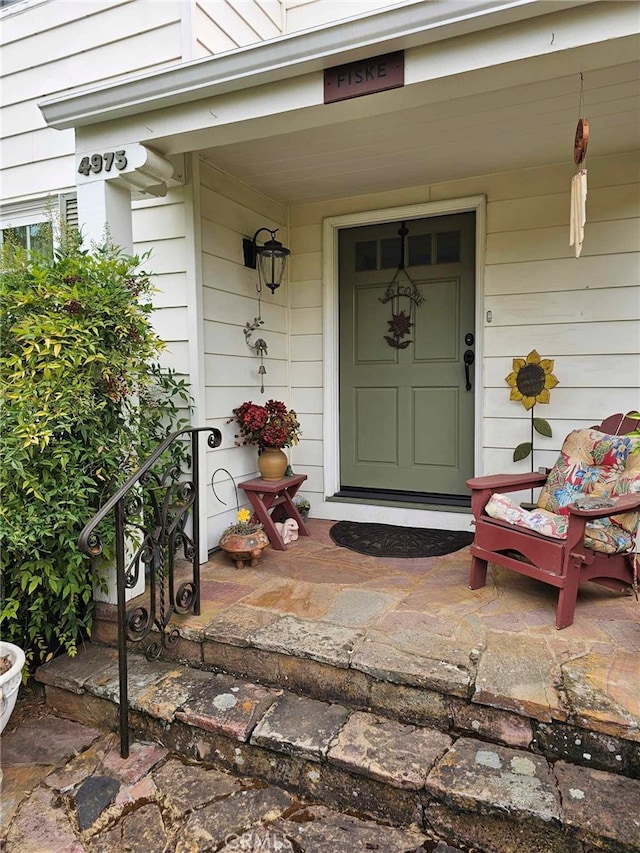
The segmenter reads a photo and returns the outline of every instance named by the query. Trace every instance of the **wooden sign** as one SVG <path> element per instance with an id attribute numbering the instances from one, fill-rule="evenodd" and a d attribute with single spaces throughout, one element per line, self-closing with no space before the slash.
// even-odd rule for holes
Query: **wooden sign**
<path id="1" fill-rule="evenodd" d="M 330 103 L 370 94 L 404 86 L 404 51 L 399 51 L 327 69 L 324 73 L 324 103 Z"/>

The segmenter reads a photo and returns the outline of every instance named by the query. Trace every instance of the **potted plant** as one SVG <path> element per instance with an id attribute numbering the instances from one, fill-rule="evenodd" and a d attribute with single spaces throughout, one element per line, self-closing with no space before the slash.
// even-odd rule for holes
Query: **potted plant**
<path id="1" fill-rule="evenodd" d="M 281 448 L 293 446 L 298 443 L 300 435 L 300 425 L 295 411 L 286 407 L 284 403 L 274 400 L 268 400 L 264 406 L 248 401 L 233 410 L 233 419 L 238 424 L 239 432 L 235 437 L 237 446 L 252 444 L 257 445 L 259 453 L 258 465 L 262 478 L 269 481 L 279 480 L 284 476 L 289 461 Z"/>
<path id="2" fill-rule="evenodd" d="M 14 708 L 22 678 L 22 670 L 25 664 L 25 653 L 19 646 L 8 642 L 0 641 L 0 734 L 6 725 Z"/>
<path id="3" fill-rule="evenodd" d="M 253 520 L 249 509 L 243 508 L 237 511 L 237 522 L 231 525 L 224 530 L 219 542 L 220 548 L 234 560 L 237 568 L 243 568 L 245 562 L 249 560 L 251 568 L 255 566 L 264 548 L 269 544 L 269 540 L 260 523 Z"/>
<path id="4" fill-rule="evenodd" d="M 303 520 L 307 520 L 310 510 L 310 503 L 306 498 L 301 498 L 294 501 L 294 504 L 296 507 Z"/>

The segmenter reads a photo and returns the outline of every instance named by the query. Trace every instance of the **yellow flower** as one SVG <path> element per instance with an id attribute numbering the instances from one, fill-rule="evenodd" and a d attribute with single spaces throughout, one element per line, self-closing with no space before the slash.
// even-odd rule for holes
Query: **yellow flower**
<path id="1" fill-rule="evenodd" d="M 246 508 L 238 509 L 237 515 L 237 519 L 239 523 L 246 523 L 250 521 L 251 515 L 250 511 Z"/>
<path id="2" fill-rule="evenodd" d="M 519 358 L 513 359 L 513 371 L 506 377 L 506 381 L 511 388 L 510 401 L 521 401 L 526 410 L 530 410 L 536 403 L 550 403 L 550 389 L 558 386 L 558 379 L 553 375 L 554 359 L 541 359 L 538 353 L 534 348 L 525 359 Z"/>

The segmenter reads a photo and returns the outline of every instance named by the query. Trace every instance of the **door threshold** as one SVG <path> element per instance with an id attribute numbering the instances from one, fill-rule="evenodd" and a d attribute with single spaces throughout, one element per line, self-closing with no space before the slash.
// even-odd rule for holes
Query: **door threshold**
<path id="1" fill-rule="evenodd" d="M 431 493 L 403 492 L 391 490 L 357 488 L 353 487 L 341 487 L 341 489 L 332 496 L 326 496 L 325 501 L 332 502 L 362 504 L 430 510 L 449 512 L 459 512 L 468 513 L 470 509 L 471 495 L 440 495 Z"/>

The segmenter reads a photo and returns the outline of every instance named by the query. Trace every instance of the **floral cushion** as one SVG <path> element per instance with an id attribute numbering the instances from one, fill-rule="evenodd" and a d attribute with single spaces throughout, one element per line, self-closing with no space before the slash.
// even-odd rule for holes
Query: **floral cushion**
<path id="1" fill-rule="evenodd" d="M 583 495 L 612 498 L 626 494 L 640 492 L 640 436 L 612 436 L 593 430 L 576 430 L 569 434 L 563 444 L 560 455 L 549 475 L 538 501 L 538 508 L 562 515 L 568 515 L 568 505 Z M 596 527 L 615 524 L 631 534 L 637 528 L 638 513 L 624 513 L 597 520 Z"/>
<path id="2" fill-rule="evenodd" d="M 567 514 L 555 514 L 543 509 L 529 511 L 524 509 L 507 495 L 494 493 L 484 509 L 489 516 L 519 526 L 536 531 L 542 535 L 564 540 L 567 536 L 569 520 Z M 633 547 L 633 534 L 607 519 L 597 519 L 586 525 L 584 545 L 595 551 L 606 553 L 614 553 L 631 551 Z"/>
<path id="3" fill-rule="evenodd" d="M 584 545 L 594 551 L 605 553 L 629 552 L 633 550 L 634 544 L 634 535 L 608 519 L 598 519 L 586 524 Z"/>
<path id="4" fill-rule="evenodd" d="M 594 498 L 612 498 L 631 493 L 640 493 L 640 436 L 615 436 L 588 429 L 572 431 L 564 441 L 559 458 L 550 473 L 540 495 L 536 510 L 527 512 L 505 495 L 493 495 L 486 508 L 487 514 L 554 538 L 566 538 L 568 525 L 568 506 L 578 498 L 587 495 Z M 638 525 L 638 513 L 630 512 L 592 520 L 585 527 L 585 545 L 593 550 L 606 553 L 632 551 L 634 535 Z"/>

